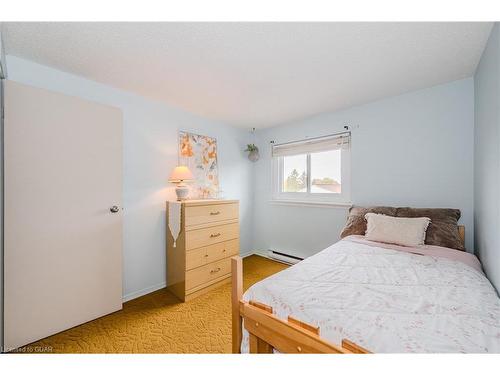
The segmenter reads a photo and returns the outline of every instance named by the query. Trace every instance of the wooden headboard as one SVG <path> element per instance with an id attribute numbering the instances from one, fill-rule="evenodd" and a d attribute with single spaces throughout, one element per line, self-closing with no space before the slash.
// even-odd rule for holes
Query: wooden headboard
<path id="1" fill-rule="evenodd" d="M 465 248 L 465 226 L 463 225 L 459 225 L 458 228 L 459 238 L 460 236 L 461 241 Z"/>

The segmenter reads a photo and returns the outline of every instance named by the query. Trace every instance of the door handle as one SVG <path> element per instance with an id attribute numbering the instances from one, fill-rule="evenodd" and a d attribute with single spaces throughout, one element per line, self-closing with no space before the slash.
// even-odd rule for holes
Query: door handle
<path id="1" fill-rule="evenodd" d="M 111 213 L 115 213 L 119 212 L 119 207 L 115 205 L 111 207 L 110 206 L 110 211 Z"/>

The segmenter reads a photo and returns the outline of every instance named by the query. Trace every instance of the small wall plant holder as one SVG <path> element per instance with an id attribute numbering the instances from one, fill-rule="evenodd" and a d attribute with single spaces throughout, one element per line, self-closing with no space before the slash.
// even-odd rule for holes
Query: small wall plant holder
<path id="1" fill-rule="evenodd" d="M 248 144 L 246 149 L 244 151 L 249 153 L 248 155 L 248 159 L 253 162 L 255 162 L 260 159 L 259 151 L 258 147 L 254 144 Z"/>

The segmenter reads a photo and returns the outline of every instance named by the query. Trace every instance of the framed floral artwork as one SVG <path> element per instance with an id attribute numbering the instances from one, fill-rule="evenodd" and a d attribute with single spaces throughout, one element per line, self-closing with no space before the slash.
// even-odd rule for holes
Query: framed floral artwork
<path id="1" fill-rule="evenodd" d="M 217 160 L 217 144 L 216 139 L 208 136 L 201 135 L 180 131 L 179 134 L 179 165 L 186 165 L 192 172 L 195 179 L 190 185 L 191 193 L 191 198 L 207 199 L 212 198 L 217 198 L 219 190 L 218 165 Z"/>

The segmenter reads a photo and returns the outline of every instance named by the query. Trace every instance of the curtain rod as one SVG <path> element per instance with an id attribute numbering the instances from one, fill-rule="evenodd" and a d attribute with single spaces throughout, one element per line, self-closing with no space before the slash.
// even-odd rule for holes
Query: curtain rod
<path id="1" fill-rule="evenodd" d="M 338 132 L 326 135 L 308 138 L 307 138 L 300 140 L 292 141 L 281 143 L 276 144 L 274 140 L 273 140 L 269 142 L 275 146 L 288 145 L 286 144 L 298 143 L 313 140 L 324 138 L 327 138 L 341 135 L 345 134 L 349 134 L 350 136 L 351 132 L 348 126 L 344 126 L 345 130 L 341 132 Z"/>

